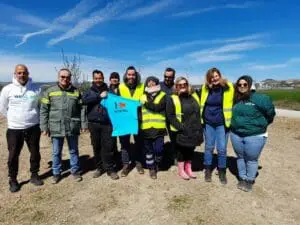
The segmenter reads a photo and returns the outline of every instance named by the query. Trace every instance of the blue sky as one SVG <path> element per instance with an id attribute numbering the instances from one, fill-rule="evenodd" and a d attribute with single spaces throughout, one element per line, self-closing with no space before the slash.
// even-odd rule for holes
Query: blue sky
<path id="1" fill-rule="evenodd" d="M 62 64 L 60 54 L 61 48 L 68 55 L 80 54 L 82 61 L 81 67 L 84 73 L 89 77 L 93 69 L 101 69 L 108 78 L 110 72 L 116 71 L 123 75 L 126 66 L 133 65 L 139 69 L 144 78 L 150 75 L 155 75 L 161 78 L 165 67 L 174 67 L 179 75 L 187 76 L 195 84 L 203 82 L 205 73 L 210 67 L 218 67 L 227 78 L 234 81 L 241 75 L 250 74 L 257 80 L 262 80 L 266 78 L 283 79 L 300 78 L 300 4 L 295 0 L 262 1 L 224 0 L 118 0 L 112 1 L 96 0 L 66 1 L 0 0 L 0 81 L 7 81 L 11 80 L 15 63 L 23 63 L 28 65 L 32 76 L 36 81 L 51 81 L 56 80 L 56 68 L 60 68 Z"/>

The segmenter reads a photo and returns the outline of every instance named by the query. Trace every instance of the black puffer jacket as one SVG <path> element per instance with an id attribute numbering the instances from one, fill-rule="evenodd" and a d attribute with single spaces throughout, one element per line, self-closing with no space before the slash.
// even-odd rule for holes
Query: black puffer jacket
<path id="1" fill-rule="evenodd" d="M 168 98 L 166 110 L 167 117 L 171 125 L 175 127 L 178 131 L 177 130 L 177 135 L 181 135 L 182 143 L 177 143 L 177 144 L 185 146 L 187 143 L 192 146 L 200 145 L 203 141 L 203 133 L 200 118 L 200 109 L 199 105 L 194 98 L 190 95 L 180 95 L 179 98 L 181 104 L 181 108 L 182 118 L 181 122 L 176 118 L 175 107 L 172 98 Z"/>
<path id="2" fill-rule="evenodd" d="M 104 91 L 108 91 L 108 86 L 104 83 L 103 85 L 99 87 L 94 84 L 92 86 L 89 90 L 84 93 L 82 98 L 83 104 L 87 105 L 87 113 L 88 121 L 91 122 L 105 124 L 111 124 L 108 114 L 107 110 L 102 106 L 101 107 L 100 103 L 102 99 L 99 95 Z"/>

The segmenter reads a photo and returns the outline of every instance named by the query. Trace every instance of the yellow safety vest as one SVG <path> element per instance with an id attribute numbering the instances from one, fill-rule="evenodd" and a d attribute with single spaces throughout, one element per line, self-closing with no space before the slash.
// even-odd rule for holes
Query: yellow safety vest
<path id="1" fill-rule="evenodd" d="M 232 83 L 228 81 L 227 86 L 228 84 L 229 89 L 224 91 L 223 98 L 223 113 L 225 121 L 225 125 L 228 129 L 230 127 L 232 115 L 232 110 L 234 94 L 234 87 Z M 201 117 L 201 121 L 202 125 L 204 123 L 202 113 L 203 115 L 203 112 L 207 98 L 209 93 L 209 89 L 205 86 L 207 85 L 203 85 L 201 92 L 200 109 Z"/>
<path id="2" fill-rule="evenodd" d="M 137 85 L 135 90 L 133 96 L 131 94 L 129 89 L 126 85 L 125 83 L 121 83 L 119 86 L 120 96 L 122 96 L 122 97 L 134 100 L 137 100 L 138 101 L 143 94 L 144 92 L 144 84 L 141 84 L 143 83 Z"/>
<path id="3" fill-rule="evenodd" d="M 144 130 L 152 128 L 159 129 L 165 129 L 166 127 L 166 120 L 165 113 L 162 113 L 154 112 L 150 110 L 143 106 L 142 109 L 142 122 L 141 129 Z M 153 103 L 155 104 L 159 104 L 162 99 L 166 94 L 165 93 L 161 91 L 158 96 L 157 95 Z M 144 93 L 141 98 L 147 101 L 147 97 Z"/>
<path id="4" fill-rule="evenodd" d="M 182 112 L 180 100 L 178 95 L 173 95 L 175 94 L 171 95 L 171 97 L 173 101 L 174 107 L 175 105 L 175 111 L 176 117 L 179 121 L 180 123 L 182 120 Z M 195 91 L 192 95 L 192 96 L 196 101 L 200 106 L 200 101 L 199 97 Z M 170 124 L 171 131 L 175 131 L 176 133 L 177 129 L 176 128 L 171 125 Z"/>

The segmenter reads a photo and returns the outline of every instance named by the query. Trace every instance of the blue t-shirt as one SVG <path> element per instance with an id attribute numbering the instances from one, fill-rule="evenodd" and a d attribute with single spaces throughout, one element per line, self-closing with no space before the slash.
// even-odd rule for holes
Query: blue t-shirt
<path id="1" fill-rule="evenodd" d="M 108 98 L 103 99 L 100 104 L 106 108 L 111 121 L 113 126 L 113 129 L 112 136 L 121 136 L 131 134 L 138 134 L 138 112 L 137 108 L 141 105 L 139 101 L 132 100 L 125 98 L 112 94 L 109 93 L 107 97 Z"/>

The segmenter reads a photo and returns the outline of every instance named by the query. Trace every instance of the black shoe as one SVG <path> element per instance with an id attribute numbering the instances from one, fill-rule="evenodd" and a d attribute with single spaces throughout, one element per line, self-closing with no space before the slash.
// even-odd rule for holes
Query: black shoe
<path id="1" fill-rule="evenodd" d="M 61 177 L 61 175 L 53 175 L 52 180 L 51 184 L 52 182 L 52 184 L 56 184 L 60 181 Z"/>
<path id="2" fill-rule="evenodd" d="M 238 184 L 237 183 L 237 188 L 241 190 L 244 190 L 246 184 L 246 180 L 240 178 Z"/>
<path id="3" fill-rule="evenodd" d="M 136 168 L 139 174 L 144 174 L 144 170 L 142 164 L 138 162 L 136 164 Z"/>
<path id="4" fill-rule="evenodd" d="M 20 190 L 20 186 L 16 178 L 10 178 L 9 181 L 9 188 L 10 192 L 15 193 L 13 192 L 18 192 Z"/>
<path id="5" fill-rule="evenodd" d="M 77 173 L 72 174 L 73 178 L 76 182 L 81 182 L 83 178 L 82 177 L 80 174 L 80 173 L 77 172 Z"/>
<path id="6" fill-rule="evenodd" d="M 243 191 L 247 192 L 251 192 L 252 190 L 252 186 L 253 188 L 254 181 L 251 181 L 247 180 L 244 187 Z"/>
<path id="7" fill-rule="evenodd" d="M 212 180 L 212 172 L 211 168 L 207 168 L 209 167 L 206 168 L 204 174 L 205 172 L 205 181 L 207 182 L 211 182 Z"/>
<path id="8" fill-rule="evenodd" d="M 96 169 L 96 170 L 93 175 L 93 178 L 97 178 L 101 176 L 101 175 L 105 173 L 104 169 L 100 168 Z"/>
<path id="9" fill-rule="evenodd" d="M 115 172 L 110 172 L 109 171 L 108 176 L 111 176 L 109 177 L 113 180 L 118 180 L 119 178 L 118 174 Z"/>
<path id="10" fill-rule="evenodd" d="M 124 164 L 122 169 L 121 176 L 122 177 L 126 177 L 129 173 L 130 171 L 129 164 Z"/>
<path id="11" fill-rule="evenodd" d="M 152 179 L 157 179 L 157 173 L 155 169 L 150 169 L 149 174 Z"/>
<path id="12" fill-rule="evenodd" d="M 223 184 L 227 184 L 226 169 L 227 168 L 221 168 L 223 169 L 219 169 L 219 179 L 222 185 Z"/>
<path id="13" fill-rule="evenodd" d="M 40 186 L 44 184 L 44 182 L 42 181 L 37 173 L 32 173 L 30 181 L 31 183 L 37 186 Z"/>

